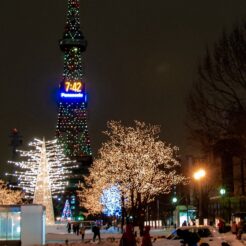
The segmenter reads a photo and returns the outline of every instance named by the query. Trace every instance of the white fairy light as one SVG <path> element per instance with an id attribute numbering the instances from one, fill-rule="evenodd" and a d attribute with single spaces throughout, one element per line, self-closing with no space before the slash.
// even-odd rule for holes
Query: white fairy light
<path id="1" fill-rule="evenodd" d="M 19 150 L 20 156 L 26 158 L 26 160 L 18 162 L 8 161 L 21 169 L 12 174 L 18 178 L 18 186 L 23 189 L 27 198 L 33 199 L 33 204 L 43 204 L 46 208 L 46 222 L 50 224 L 54 224 L 54 216 L 52 199 L 52 195 L 60 194 L 64 192 L 65 187 L 68 185 L 66 180 L 71 172 L 70 169 L 76 166 L 70 164 L 75 163 L 69 159 L 64 155 L 63 150 L 61 146 L 57 144 L 57 140 L 46 141 L 44 140 L 35 139 L 28 144 L 34 149 L 27 151 Z"/>
<path id="2" fill-rule="evenodd" d="M 104 142 L 99 150 L 98 157 L 94 160 L 92 165 L 89 170 L 89 175 L 84 177 L 85 184 L 81 183 L 78 195 L 81 203 L 88 211 L 88 213 L 95 214 L 103 212 L 108 201 L 102 201 L 102 194 L 110 187 L 116 184 L 122 197 L 120 200 L 123 204 L 125 211 L 131 213 L 132 210 L 139 211 L 139 215 L 144 208 L 158 196 L 170 193 L 174 185 L 185 183 L 187 179 L 183 175 L 179 174 L 177 170 L 180 164 L 177 158 L 177 152 L 178 148 L 166 142 L 159 139 L 160 127 L 155 125 L 150 125 L 143 122 L 135 121 L 135 126 L 129 127 L 122 125 L 121 122 L 111 121 L 108 124 L 108 130 L 104 132 L 108 139 Z"/>
<path id="3" fill-rule="evenodd" d="M 17 190 L 12 190 L 9 188 L 7 186 L 2 179 L 1 181 L 0 179 L 0 205 L 7 205 L 20 204 L 22 203 L 23 193 L 21 191 Z"/>

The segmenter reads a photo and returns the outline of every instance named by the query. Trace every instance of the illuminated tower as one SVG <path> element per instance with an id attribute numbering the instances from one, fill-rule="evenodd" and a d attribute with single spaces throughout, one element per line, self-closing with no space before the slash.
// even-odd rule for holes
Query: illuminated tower
<path id="1" fill-rule="evenodd" d="M 82 60 L 81 55 L 86 49 L 87 43 L 80 29 L 80 15 L 79 6 L 80 8 L 79 0 L 68 0 L 68 4 L 67 17 L 63 37 L 60 41 L 60 48 L 64 54 L 64 67 L 63 78 L 60 84 L 59 99 L 59 106 L 58 121 L 56 130 L 56 134 L 60 142 L 64 145 L 65 154 L 69 157 L 76 160 L 81 163 L 85 162 L 87 163 L 92 161 L 92 155 L 87 125 L 87 98 L 84 81 L 82 79 L 83 72 L 82 71 Z"/>

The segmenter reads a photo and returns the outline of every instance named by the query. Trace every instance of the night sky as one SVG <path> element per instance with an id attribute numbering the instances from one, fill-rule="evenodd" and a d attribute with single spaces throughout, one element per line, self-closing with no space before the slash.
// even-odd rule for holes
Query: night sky
<path id="1" fill-rule="evenodd" d="M 194 78 L 198 59 L 204 54 L 206 45 L 211 46 L 219 37 L 223 29 L 230 30 L 237 23 L 245 19 L 246 13 L 246 0 L 174 0 L 170 1 L 160 0 L 81 0 L 81 27 L 88 41 L 87 51 L 83 54 L 84 78 L 89 96 L 89 111 L 88 124 L 94 154 L 103 140 L 101 131 L 105 130 L 107 120 L 121 120 L 127 124 L 135 120 L 162 125 L 162 131 L 161 138 L 167 140 L 181 148 L 181 153 L 188 153 L 185 139 L 186 133 L 184 124 L 185 112 L 185 105 L 184 101 Z M 50 140 L 54 135 L 57 117 L 57 93 L 63 70 L 63 55 L 58 46 L 58 41 L 62 36 L 65 24 L 66 0 L 10 0 L 1 2 L 0 15 L 1 82 L 0 99 L 0 160 L 1 170 L 6 170 L 6 160 L 11 158 L 11 154 L 9 134 L 12 128 L 17 127 L 23 136 L 23 149 L 33 137 L 45 137 Z"/>

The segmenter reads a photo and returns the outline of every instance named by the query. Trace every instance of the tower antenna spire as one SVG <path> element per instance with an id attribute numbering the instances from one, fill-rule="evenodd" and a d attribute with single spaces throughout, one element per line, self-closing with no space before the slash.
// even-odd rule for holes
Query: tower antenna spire
<path id="1" fill-rule="evenodd" d="M 80 9 L 80 4 L 79 0 L 68 0 L 68 5 L 67 18 L 65 26 L 65 30 L 63 36 L 63 37 L 60 41 L 60 47 L 63 52 L 67 51 L 65 50 L 72 47 L 76 47 L 80 48 L 80 51 L 83 52 L 85 51 L 87 46 L 87 42 L 80 28 L 80 14 L 79 7 Z"/>

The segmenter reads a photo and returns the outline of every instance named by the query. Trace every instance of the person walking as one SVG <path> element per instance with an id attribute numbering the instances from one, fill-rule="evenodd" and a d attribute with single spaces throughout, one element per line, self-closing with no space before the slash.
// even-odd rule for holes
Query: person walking
<path id="1" fill-rule="evenodd" d="M 94 243 L 97 236 L 100 242 L 101 241 L 100 234 L 100 227 L 98 225 L 94 225 L 96 226 L 93 226 L 92 231 L 94 233 L 93 237 L 93 241 Z"/>
<path id="2" fill-rule="evenodd" d="M 233 221 L 231 227 L 231 231 L 233 234 L 237 234 L 237 229 L 238 231 L 237 225 L 235 221 Z"/>
<path id="3" fill-rule="evenodd" d="M 70 235 L 71 229 L 71 223 L 69 221 L 67 224 L 67 230 Z"/>
<path id="4" fill-rule="evenodd" d="M 236 238 L 240 240 L 241 240 L 242 234 L 243 234 L 244 226 L 244 220 L 240 220 L 238 224 L 238 230 Z"/>
<path id="5" fill-rule="evenodd" d="M 72 226 L 73 235 L 74 234 L 76 234 L 76 225 L 73 221 Z"/>
<path id="6" fill-rule="evenodd" d="M 136 246 L 136 240 L 133 232 L 133 228 L 131 224 L 127 224 L 129 225 L 126 225 L 126 229 L 122 236 L 120 240 L 120 242 L 119 246 Z"/>
<path id="7" fill-rule="evenodd" d="M 142 243 L 142 245 L 140 246 L 152 246 L 152 244 L 150 234 L 150 226 L 145 226 L 143 234 Z"/>
<path id="8" fill-rule="evenodd" d="M 80 223 L 76 223 L 76 235 L 79 236 L 80 230 Z"/>
<path id="9" fill-rule="evenodd" d="M 81 240 L 84 241 L 85 233 L 85 227 L 82 223 L 82 227 L 81 225 L 80 230 Z"/>
<path id="10" fill-rule="evenodd" d="M 223 233 L 225 228 L 225 224 L 224 220 L 220 219 L 219 218 L 219 222 L 217 226 L 218 226 L 219 233 Z"/>

